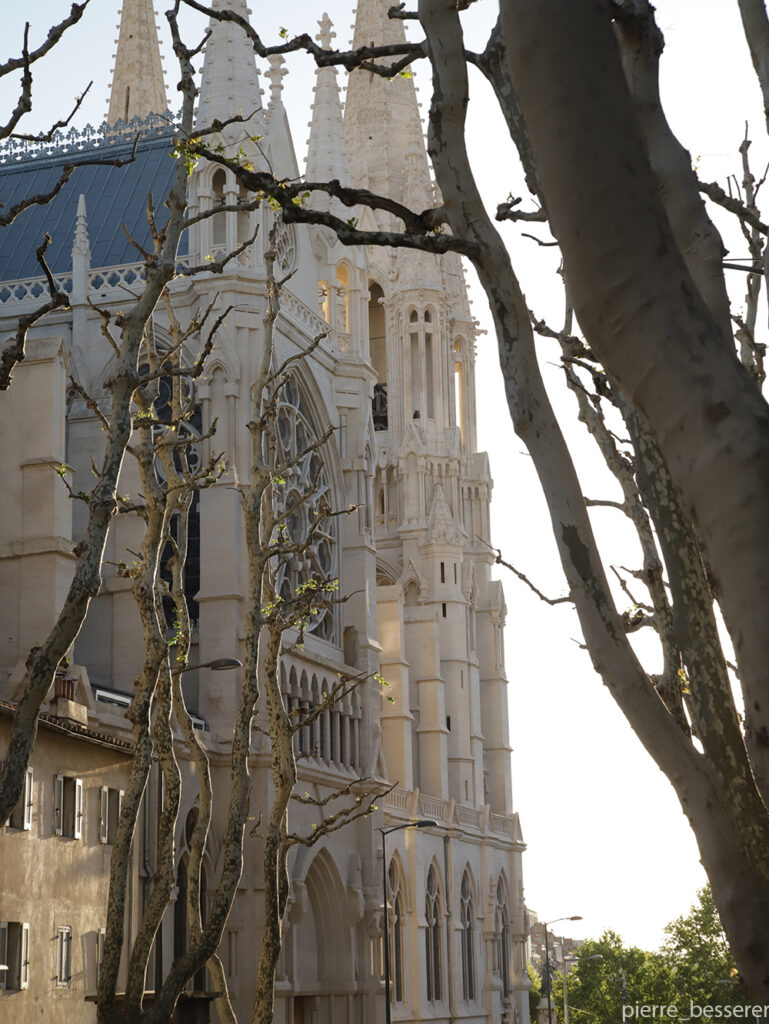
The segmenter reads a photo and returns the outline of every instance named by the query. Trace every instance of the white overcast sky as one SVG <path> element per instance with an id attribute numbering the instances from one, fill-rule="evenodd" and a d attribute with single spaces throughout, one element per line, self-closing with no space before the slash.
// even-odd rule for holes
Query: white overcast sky
<path id="1" fill-rule="evenodd" d="M 581 636 L 575 615 L 564 607 L 546 607 L 511 575 L 504 575 L 508 613 L 506 641 L 515 801 L 528 847 L 523 864 L 527 903 L 544 919 L 580 914 L 585 920 L 568 925 L 568 935 L 592 938 L 608 927 L 619 931 L 628 942 L 652 948 L 661 941 L 664 924 L 687 909 L 705 880 L 695 843 L 672 789 L 630 730 L 578 645 Z M 657 18 L 667 40 L 663 61 L 663 98 L 671 125 L 694 156 L 705 181 L 740 172 L 737 149 L 749 120 L 756 171 L 763 171 L 767 149 L 760 99 L 734 0 L 658 0 Z M 485 332 L 478 340 L 479 446 L 489 452 L 495 485 L 492 520 L 494 541 L 544 591 L 554 596 L 564 593 L 546 510 L 529 458 L 512 431 L 502 393 L 489 314 L 482 293 L 473 280 L 474 312 Z M 30 124 L 38 128 L 60 116 L 71 98 L 93 78 L 94 84 L 78 123 L 99 123 L 105 115 L 119 4 L 116 0 L 94 0 L 81 23 L 35 75 L 35 112 Z M 474 78 L 468 128 L 478 179 L 491 210 L 510 193 L 527 196 L 492 95 Z M 277 41 L 281 25 L 291 34 L 314 29 L 325 8 L 335 23 L 339 45 L 351 40 L 352 10 L 344 0 L 291 0 L 279 6 L 252 0 L 253 18 L 267 41 Z M 554 253 L 520 237 L 520 229 L 506 226 L 517 270 L 532 309 L 558 326 L 562 313 Z M 574 442 L 586 496 L 616 497 L 581 434 L 571 399 L 561 388 L 552 343 L 543 342 L 541 351 L 558 414 Z M 25 16 L 32 19 L 32 43 L 69 9 L 69 0 L 38 0 L 4 9 L 1 60 L 16 52 Z M 306 57 L 292 59 L 283 97 L 292 117 L 296 152 L 304 158 L 314 71 Z M 614 564 L 637 566 L 637 553 L 614 511 L 598 509 L 593 520 L 599 537 Z M 468 14 L 468 46 L 481 50 L 498 4 L 482 0 Z M 161 13 L 168 83 L 176 84 L 172 52 Z M 726 243 L 735 257 L 747 255 L 740 236 L 729 232 Z M 733 305 L 741 306 L 745 280 L 733 274 Z M 426 111 L 429 81 L 424 70 L 415 76 Z M 14 97 L 0 91 L 4 112 Z"/>

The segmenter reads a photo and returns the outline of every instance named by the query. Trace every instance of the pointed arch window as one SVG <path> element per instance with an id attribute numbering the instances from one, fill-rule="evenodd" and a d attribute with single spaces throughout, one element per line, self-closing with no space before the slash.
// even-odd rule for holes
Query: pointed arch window
<path id="1" fill-rule="evenodd" d="M 425 899 L 425 915 L 427 925 L 425 935 L 427 998 L 429 1002 L 439 1002 L 442 998 L 441 920 L 442 916 L 441 904 L 435 869 L 431 866 L 428 872 Z"/>
<path id="2" fill-rule="evenodd" d="M 496 895 L 495 927 L 498 962 L 497 968 L 502 980 L 503 992 L 505 996 L 511 992 L 510 973 L 511 941 L 510 915 L 506 889 L 501 876 L 497 886 Z"/>
<path id="3" fill-rule="evenodd" d="M 405 989 L 404 978 L 404 898 L 401 874 L 394 859 L 390 864 L 388 869 L 389 899 L 388 913 L 390 917 L 389 933 L 390 939 L 390 960 L 392 967 L 392 980 L 391 995 L 393 1003 L 400 1003 L 404 1001 L 404 993 Z"/>
<path id="4" fill-rule="evenodd" d="M 276 513 L 284 515 L 289 538 L 294 541 L 311 539 L 306 551 L 283 562 L 278 568 L 275 589 L 284 600 L 292 599 L 301 584 L 314 580 L 319 583 L 335 579 L 337 560 L 335 519 L 323 518 L 323 514 L 332 510 L 333 504 L 327 469 L 320 452 L 310 449 L 318 433 L 313 426 L 298 384 L 294 379 L 289 379 L 282 388 L 277 405 L 275 466 L 284 483 L 276 487 Z M 335 624 L 332 607 L 318 608 L 304 630 L 331 642 L 335 640 Z"/>
<path id="5" fill-rule="evenodd" d="M 254 231 L 254 211 L 246 209 L 242 210 L 234 209 L 238 206 L 246 206 L 254 197 L 245 186 L 228 175 L 223 168 L 217 168 L 211 178 L 211 189 L 210 208 L 215 208 L 225 205 L 231 209 L 213 214 L 209 222 L 209 240 L 211 253 L 219 255 L 249 241 Z M 249 264 L 251 257 L 251 249 L 247 249 L 237 255 L 237 262 L 244 266 Z"/>
<path id="6" fill-rule="evenodd" d="M 337 278 L 336 289 L 336 329 L 339 334 L 347 334 L 350 330 L 350 318 L 349 295 L 350 287 L 349 272 L 346 264 L 340 264 L 337 269 L 336 278 Z"/>
<path id="7" fill-rule="evenodd" d="M 476 651 L 477 640 L 476 631 L 477 593 L 474 583 L 473 585 L 467 607 L 467 643 L 469 652 Z"/>
<path id="8" fill-rule="evenodd" d="M 251 211 L 246 210 L 236 214 L 237 220 L 237 241 L 238 245 L 245 243 L 251 237 L 252 231 L 252 215 Z M 239 205 L 246 205 L 251 199 L 251 195 L 242 183 L 238 182 L 238 194 L 237 201 Z M 241 263 L 248 258 L 247 253 L 243 252 L 239 258 Z"/>
<path id="9" fill-rule="evenodd" d="M 460 429 L 461 442 L 466 443 L 466 415 L 465 411 L 466 387 L 465 345 L 462 338 L 457 338 L 454 342 L 453 348 L 454 364 L 454 403 L 455 423 Z"/>
<path id="10" fill-rule="evenodd" d="M 377 381 L 374 385 L 372 409 L 374 427 L 376 431 L 388 429 L 388 366 L 385 311 L 383 306 L 384 294 L 380 285 L 373 281 L 369 288 L 369 296 L 368 317 L 370 360 L 377 375 Z"/>
<path id="11" fill-rule="evenodd" d="M 319 315 L 328 323 L 330 323 L 330 303 L 328 286 L 326 280 L 318 280 L 318 286 L 317 309 Z"/>
<path id="12" fill-rule="evenodd" d="M 409 342 L 411 365 L 412 418 L 417 419 L 423 418 L 435 419 L 435 337 L 432 311 L 427 307 L 420 313 L 415 309 L 409 313 Z"/>
<path id="13" fill-rule="evenodd" d="M 474 920 L 474 913 L 471 884 L 467 869 L 462 878 L 460 897 L 461 949 L 463 996 L 466 1002 L 471 1002 L 476 999 Z"/>
<path id="14" fill-rule="evenodd" d="M 226 219 L 226 212 L 216 213 L 212 218 L 211 236 L 213 247 L 226 247 L 227 242 Z M 212 176 L 212 205 L 215 207 L 225 203 L 225 197 L 226 175 L 224 169 L 218 168 Z"/>

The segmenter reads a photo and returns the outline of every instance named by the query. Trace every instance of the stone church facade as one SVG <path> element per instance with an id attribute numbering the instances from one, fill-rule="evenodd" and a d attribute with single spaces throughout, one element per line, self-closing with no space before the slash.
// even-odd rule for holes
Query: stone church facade
<path id="1" fill-rule="evenodd" d="M 291 894 L 277 985 L 276 1021 L 287 1024 L 373 1024 L 384 1019 L 382 879 L 387 876 L 393 1021 L 528 1022 L 521 832 L 513 810 L 503 638 L 505 607 L 501 584 L 491 578 L 489 506 L 492 485 L 487 457 L 476 449 L 473 323 L 460 260 L 403 250 L 345 248 L 326 229 L 277 223 L 278 263 L 292 277 L 284 289 L 276 342 L 279 356 L 296 352 L 324 330 L 328 334 L 286 391 L 282 412 L 288 449 L 333 424 L 321 481 L 333 507 L 360 506 L 319 538 L 310 555 L 350 600 L 326 614 L 282 664 L 283 691 L 291 707 L 312 707 L 343 672 L 388 680 L 387 698 L 372 678 L 298 737 L 301 787 L 319 797 L 363 775 L 395 783 L 374 814 L 290 856 Z M 112 359 L 93 305 L 117 311 L 141 282 L 142 266 L 119 225 L 142 238 L 148 192 L 159 202 L 173 175 L 168 122 L 157 117 L 167 106 L 152 0 L 124 0 L 109 111 L 104 129 L 30 150 L 8 148 L 0 157 L 0 195 L 5 203 L 45 187 L 75 152 L 129 153 L 136 133 L 119 122 L 142 119 L 135 161 L 122 168 L 82 167 L 50 207 L 27 211 L 3 234 L 0 255 L 0 338 L 38 302 L 43 284 L 33 253 L 42 229 L 51 232 L 50 265 L 72 308 L 51 314 L 31 331 L 26 359 L 0 400 L 0 592 L 0 748 L 22 686 L 26 653 L 51 627 L 66 592 L 85 515 L 54 471 L 62 466 L 74 491 L 85 489 L 102 440 L 98 420 L 67 383 L 70 374 L 103 402 Z M 114 570 L 140 542 L 139 524 L 121 515 L 109 535 L 103 585 L 44 711 L 22 801 L 0 833 L 0 1020 L 95 1021 L 95 992 L 112 837 L 131 757 L 125 709 L 143 658 L 140 623 L 128 582 Z M 266 305 L 264 247 L 275 214 L 263 209 L 220 214 L 191 228 L 178 258 L 193 263 L 228 252 L 259 229 L 256 241 L 219 275 L 204 274 L 172 284 L 173 301 L 182 322 L 218 294 L 220 307 L 232 306 L 196 394 L 201 436 L 216 418 L 217 436 L 199 445 L 226 451 L 231 469 L 198 497 L 188 579 L 196 617 L 192 665 L 239 654 L 246 592 L 245 546 L 236 481 L 249 476 L 248 407 Z M 306 172 L 309 181 L 339 178 L 424 209 L 434 197 L 413 82 L 352 72 L 343 107 L 336 69 L 317 70 Z M 204 56 L 198 114 L 201 125 L 241 109 L 250 122 L 224 129 L 222 140 L 287 178 L 300 175 L 282 96 L 283 59 L 269 59 L 266 102 L 250 45 L 237 27 L 214 21 Z M 258 840 L 249 838 L 245 870 L 220 948 L 236 1012 L 248 1020 L 262 889 Z M 228 744 L 236 702 L 236 675 L 203 669 L 185 675 L 184 693 L 210 755 L 217 796 L 226 792 Z M 176 901 L 165 915 L 150 967 L 149 992 L 184 946 L 187 839 L 196 790 L 188 783 L 178 819 Z M 152 884 L 155 827 L 163 789 L 153 783 L 136 830 L 127 929 L 136 929 Z M 240 196 L 230 172 L 201 161 L 190 180 L 191 213 Z M 359 0 L 354 42 L 402 39 L 402 23 L 387 20 L 388 0 Z M 214 1020 L 204 971 L 180 1005 L 179 1020 Z M 226 801 L 217 798 L 204 871 L 207 892 L 215 887 Z M 269 752 L 254 738 L 252 807 L 269 799 Z M 306 807 L 292 813 L 292 830 L 308 833 L 316 819 Z M 359 211 L 362 226 L 389 228 L 389 215 Z M 429 817 L 435 827 L 397 829 L 383 842 L 380 831 Z M 120 489 L 139 491 L 137 472 L 126 462 Z M 152 323 L 158 339 L 169 333 L 162 309 Z M 332 45 L 327 15 L 320 20 L 320 45 Z M 246 15 L 245 0 L 216 0 Z"/>

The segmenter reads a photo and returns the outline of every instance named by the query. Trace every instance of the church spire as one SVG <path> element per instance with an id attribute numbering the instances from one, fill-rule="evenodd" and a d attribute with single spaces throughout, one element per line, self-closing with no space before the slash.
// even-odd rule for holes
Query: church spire
<path id="1" fill-rule="evenodd" d="M 232 22 L 220 21 L 212 18 L 209 26 L 211 33 L 205 48 L 197 121 L 200 126 L 208 125 L 216 119 L 223 121 L 239 113 L 249 119 L 248 134 L 264 135 L 265 128 L 260 85 L 252 45 L 243 30 Z M 213 0 L 213 10 L 231 10 L 248 20 L 250 12 L 246 0 Z M 241 137 L 244 126 L 235 126 L 227 135 L 234 134 L 235 129 Z"/>
<path id="2" fill-rule="evenodd" d="M 344 184 L 349 184 L 351 179 L 344 124 L 336 70 L 335 66 L 317 67 L 306 169 L 306 179 L 312 181 L 324 181 L 338 179 Z M 325 12 L 318 23 L 320 31 L 316 39 L 324 49 L 330 49 L 336 33 L 332 29 L 332 22 Z M 329 197 L 324 194 L 317 194 L 312 201 L 314 206 L 325 211 L 330 208 Z"/>
<path id="3" fill-rule="evenodd" d="M 416 184 L 420 197 L 431 194 L 431 181 L 416 93 L 412 78 L 398 76 L 390 80 L 361 69 L 350 73 L 345 106 L 345 121 L 347 142 L 354 183 L 409 205 L 414 202 L 412 190 Z M 402 42 L 406 39 L 403 20 L 387 17 L 393 0 L 359 0 L 355 19 L 353 47 Z"/>
<path id="4" fill-rule="evenodd" d="M 127 122 L 135 117 L 144 118 L 153 113 L 162 115 L 168 108 L 168 104 L 153 0 L 123 0 L 113 75 L 111 86 L 107 123 L 113 124 L 120 120 Z"/>

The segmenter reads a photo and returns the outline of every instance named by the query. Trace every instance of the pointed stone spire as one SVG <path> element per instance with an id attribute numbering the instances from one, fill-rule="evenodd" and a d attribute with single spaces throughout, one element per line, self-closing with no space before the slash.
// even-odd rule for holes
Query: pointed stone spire
<path id="1" fill-rule="evenodd" d="M 462 531 L 453 516 L 446 499 L 442 484 L 436 484 L 432 502 L 428 516 L 428 525 L 427 538 L 430 542 L 457 545 L 462 545 Z"/>
<path id="2" fill-rule="evenodd" d="M 337 179 L 343 183 L 350 183 L 351 175 L 346 143 L 344 123 L 336 67 L 317 67 L 306 169 L 307 180 L 322 181 Z M 315 37 L 323 48 L 329 49 L 336 34 L 332 29 L 332 22 L 325 12 L 318 23 L 321 32 Z M 329 196 L 318 194 L 313 199 L 314 206 L 325 211 L 330 210 Z"/>
<path id="3" fill-rule="evenodd" d="M 411 205 L 414 201 L 408 189 L 417 186 L 420 195 L 430 195 L 431 181 L 413 78 L 398 76 L 390 80 L 361 69 L 350 73 L 345 106 L 345 121 L 348 150 L 354 183 Z M 387 13 L 393 0 L 359 0 L 355 20 L 353 46 L 402 42 L 406 39 L 403 20 L 389 19 Z"/>
<path id="4" fill-rule="evenodd" d="M 210 125 L 216 118 L 222 121 L 239 113 L 250 119 L 245 131 L 252 135 L 264 135 L 264 117 L 261 92 L 252 44 L 240 27 L 231 22 L 222 22 L 212 18 L 209 24 L 211 34 L 205 48 L 197 121 L 199 126 Z M 213 0 L 213 10 L 231 10 L 248 20 L 250 13 L 246 0 Z M 243 125 L 235 125 L 226 136 L 243 137 Z"/>
<path id="5" fill-rule="evenodd" d="M 86 203 L 84 194 L 80 194 L 77 207 L 76 220 L 72 254 L 74 259 L 78 254 L 90 262 L 91 254 L 87 228 Z"/>
<path id="6" fill-rule="evenodd" d="M 72 304 L 76 305 L 85 302 L 87 291 L 87 284 L 88 272 L 90 268 L 91 254 L 87 228 L 86 205 L 84 193 L 79 195 L 72 252 L 72 269 L 73 273 L 72 286 Z"/>
<path id="7" fill-rule="evenodd" d="M 429 184 L 429 176 L 425 176 L 425 148 L 421 133 L 412 130 L 407 144 L 405 174 L 404 178 L 405 186 L 404 193 L 411 208 L 418 211 L 427 208 L 433 204 L 433 198 Z"/>
<path id="8" fill-rule="evenodd" d="M 288 73 L 288 69 L 284 57 L 280 54 L 273 54 L 267 57 L 269 68 L 265 75 L 270 83 L 270 107 L 282 105 L 283 79 Z"/>
<path id="9" fill-rule="evenodd" d="M 162 114 L 168 110 L 168 103 L 153 0 L 123 0 L 114 71 L 111 85 L 107 123 L 113 124 L 120 120 L 127 122 L 136 117 L 145 118 L 151 113 Z"/>

